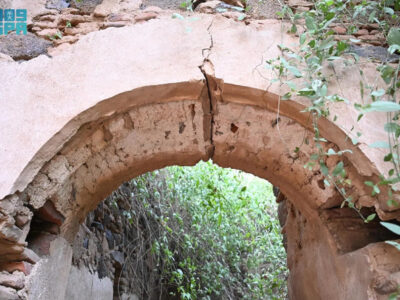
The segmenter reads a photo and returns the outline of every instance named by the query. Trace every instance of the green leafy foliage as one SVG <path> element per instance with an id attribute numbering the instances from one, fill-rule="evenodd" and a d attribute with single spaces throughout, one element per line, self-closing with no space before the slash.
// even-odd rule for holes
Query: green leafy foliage
<path id="1" fill-rule="evenodd" d="M 294 50 L 284 45 L 279 46 L 282 52 L 280 57 L 266 62 L 268 67 L 274 71 L 281 85 L 284 85 L 291 90 L 283 96 L 281 100 L 288 100 L 295 94 L 310 103 L 304 111 L 310 113 L 310 117 L 314 131 L 314 145 L 315 153 L 309 156 L 310 161 L 303 167 L 316 171 L 319 163 L 319 169 L 324 178 L 323 182 L 325 186 L 333 185 L 343 198 L 342 207 L 347 206 L 356 210 L 361 218 L 367 223 L 375 218 L 377 214 L 371 214 L 366 217 L 361 214 L 361 207 L 350 195 L 353 188 L 351 179 L 347 177 L 345 161 L 340 160 L 329 169 L 326 162 L 327 157 L 338 154 L 337 150 L 331 149 L 326 150 L 326 140 L 320 135 L 319 124 L 320 118 L 331 118 L 329 108 L 340 102 L 349 103 L 339 94 L 330 94 L 329 83 L 338 81 L 336 66 L 341 63 L 343 73 L 349 66 L 358 68 L 361 79 L 359 84 L 362 103 L 353 104 L 360 112 L 356 122 L 360 122 L 364 115 L 370 113 L 386 114 L 387 122 L 384 127 L 387 134 L 387 141 L 373 141 L 369 147 L 380 148 L 386 152 L 383 159 L 384 163 L 391 163 L 393 167 L 387 174 L 381 174 L 378 182 L 367 181 L 363 183 L 370 188 L 372 197 L 386 197 L 388 206 L 399 205 L 393 198 L 393 184 L 400 182 L 400 127 L 399 123 L 400 111 L 400 103 L 398 94 L 400 87 L 400 64 L 386 61 L 378 65 L 376 69 L 382 80 L 371 83 L 365 79 L 362 69 L 357 66 L 359 59 L 357 55 L 350 52 L 352 43 L 359 43 L 361 40 L 351 39 L 344 41 L 337 41 L 334 37 L 335 33 L 333 26 L 339 26 L 344 27 L 347 34 L 352 34 L 363 28 L 372 26 L 378 30 L 381 35 L 385 37 L 388 45 L 388 55 L 400 52 L 400 1 L 385 1 L 317 0 L 309 11 L 294 13 L 290 7 L 285 6 L 278 16 L 291 20 L 292 25 L 287 32 L 292 33 L 300 32 L 298 45 Z M 358 145 L 361 132 L 352 135 L 354 124 L 348 135 L 354 145 Z M 400 226 L 393 224 L 382 222 L 383 226 L 400 235 Z M 386 242 L 400 250 L 400 244 L 393 241 Z M 400 293 L 393 293 L 389 299 L 397 299 Z M 296 148 L 296 153 L 302 152 L 301 145 Z M 338 119 L 335 115 L 333 122 Z M 305 140 L 302 144 L 308 145 Z M 295 80 L 302 77 L 301 81 Z M 339 149 L 343 152 L 347 150 Z"/>
<path id="2" fill-rule="evenodd" d="M 389 46 L 388 55 L 400 52 L 400 6 L 399 1 L 359 1 L 355 2 L 350 0 L 337 1 L 329 0 L 314 1 L 310 10 L 301 12 L 295 12 L 288 6 L 284 6 L 282 10 L 278 15 L 289 20 L 292 24 L 288 33 L 300 33 L 297 47 L 283 45 L 279 45 L 282 54 L 277 58 L 266 62 L 267 67 L 274 71 L 280 84 L 290 89 L 280 100 L 288 100 L 295 95 L 309 101 L 309 106 L 303 111 L 309 113 L 314 131 L 314 146 L 315 152 L 309 156 L 310 161 L 303 167 L 313 171 L 319 164 L 319 170 L 325 177 L 323 181 L 325 186 L 334 186 L 344 199 L 342 206 L 347 205 L 356 210 L 365 223 L 370 221 L 370 217 L 364 217 L 361 213 L 360 206 L 354 203 L 351 197 L 347 195 L 352 188 L 351 180 L 347 177 L 346 166 L 341 158 L 330 170 L 327 166 L 326 160 L 328 156 L 345 154 L 352 155 L 348 149 L 333 150 L 326 147 L 327 140 L 320 135 L 319 124 L 319 118 L 329 118 L 336 122 L 337 116 L 331 117 L 329 108 L 339 103 L 344 104 L 350 103 L 339 93 L 330 93 L 329 84 L 338 81 L 336 70 L 336 65 L 340 67 L 344 73 L 348 67 L 359 69 L 360 79 L 360 94 L 364 104 L 353 104 L 360 112 L 356 122 L 360 122 L 364 115 L 372 112 L 387 114 L 387 122 L 384 129 L 388 134 L 386 141 L 374 141 L 369 146 L 373 148 L 381 148 L 387 152 L 383 159 L 384 163 L 393 163 L 393 168 L 386 174 L 382 174 L 379 182 L 365 182 L 366 185 L 371 187 L 371 196 L 375 197 L 379 194 L 387 193 L 387 203 L 391 206 L 399 204 L 392 197 L 392 184 L 400 182 L 400 127 L 399 123 L 400 107 L 398 92 L 400 85 L 399 76 L 400 66 L 399 62 L 391 63 L 384 61 L 376 67 L 382 81 L 377 80 L 372 84 L 365 79 L 362 69 L 358 65 L 359 59 L 357 55 L 351 52 L 352 44 L 361 42 L 355 39 L 341 40 L 335 39 L 334 26 L 340 26 L 345 29 L 347 34 L 353 34 L 360 29 L 372 26 L 384 36 Z M 355 126 L 348 133 L 348 137 L 354 145 L 358 145 L 363 132 L 352 133 Z M 310 144 L 306 140 L 297 148 L 295 153 L 301 153 L 301 146 Z"/>
<path id="3" fill-rule="evenodd" d="M 192 10 L 193 2 L 192 0 L 186 0 L 182 2 L 181 1 L 180 8 L 188 10 Z"/>
<path id="4" fill-rule="evenodd" d="M 159 274 L 164 293 L 183 299 L 285 299 L 287 293 L 286 286 L 287 271 L 286 264 L 286 255 L 282 242 L 281 230 L 276 214 L 277 209 L 271 185 L 267 182 L 251 175 L 239 171 L 221 168 L 209 162 L 201 162 L 193 167 L 171 167 L 141 176 L 131 181 L 135 186 L 135 201 L 147 211 L 142 217 L 151 228 L 149 238 L 151 261 L 155 261 L 154 273 Z"/>

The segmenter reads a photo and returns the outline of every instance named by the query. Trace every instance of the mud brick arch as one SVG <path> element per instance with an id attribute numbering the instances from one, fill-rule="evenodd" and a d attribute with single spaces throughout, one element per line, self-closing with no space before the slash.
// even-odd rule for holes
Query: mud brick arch
<path id="1" fill-rule="evenodd" d="M 190 166 L 201 160 L 211 159 L 220 166 L 239 169 L 267 179 L 283 193 L 283 231 L 287 238 L 288 265 L 290 270 L 289 289 L 291 299 L 384 299 L 398 287 L 400 266 L 400 254 L 392 247 L 382 242 L 389 236 L 377 221 L 366 225 L 351 209 L 339 209 L 343 199 L 333 186 L 326 186 L 318 166 L 311 169 L 304 168 L 315 148 L 312 124 L 301 100 L 280 101 L 281 90 L 274 85 L 264 90 L 270 74 L 258 75 L 254 70 L 260 57 L 251 57 L 252 53 L 263 55 L 268 46 L 277 45 L 280 38 L 280 23 L 274 22 L 253 29 L 216 17 L 205 16 L 199 20 L 185 22 L 167 18 L 120 29 L 111 29 L 90 34 L 78 42 L 70 51 L 51 58 L 42 56 L 21 64 L 3 62 L 0 77 L 20 74 L 7 86 L 2 86 L 0 91 L 8 100 L 1 115 L 2 157 L 1 197 L 2 229 L 0 238 L 1 268 L 6 269 L 16 262 L 41 263 L 25 242 L 33 212 L 60 226 L 60 236 L 72 243 L 80 224 L 92 209 L 123 182 L 146 172 L 172 165 Z M 377 163 L 379 155 L 351 142 L 343 130 L 346 120 L 341 125 L 322 118 L 319 125 L 321 134 L 328 142 L 323 144 L 326 149 L 353 151 L 343 156 L 348 177 L 353 183 L 348 192 L 355 202 L 364 206 L 367 214 L 376 211 L 382 220 L 399 219 L 399 212 L 387 207 L 385 196 L 371 197 L 371 190 L 363 183 L 368 180 L 376 181 L 381 170 Z M 331 156 L 324 161 L 328 167 L 335 167 L 338 157 Z M 228 40 L 223 34 L 228 27 L 235 33 Z M 380 116 L 373 116 L 371 120 L 377 128 L 381 121 Z M 31 281 L 35 282 L 36 273 L 25 270 Z M 349 112 L 348 119 L 355 118 L 355 112 Z M 269 56 L 277 55 L 276 50 L 270 50 Z M 239 47 L 235 39 L 242 41 Z"/>

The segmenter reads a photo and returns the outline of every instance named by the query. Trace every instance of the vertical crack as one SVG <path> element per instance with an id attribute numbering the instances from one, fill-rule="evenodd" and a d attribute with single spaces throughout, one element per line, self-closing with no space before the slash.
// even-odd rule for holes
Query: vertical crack
<path id="1" fill-rule="evenodd" d="M 216 105 L 215 92 L 218 88 L 217 82 L 215 78 L 214 67 L 212 63 L 209 59 L 214 43 L 213 37 L 211 33 L 211 28 L 213 24 L 213 20 L 211 20 L 210 24 L 207 29 L 208 34 L 210 39 L 209 47 L 202 49 L 203 61 L 202 65 L 199 66 L 199 68 L 203 74 L 205 79 L 205 89 L 202 93 L 202 105 L 204 116 L 203 120 L 204 134 L 204 140 L 210 142 L 210 146 L 206 150 L 208 157 L 212 159 L 213 157 L 215 148 L 213 138 L 214 119 L 214 115 L 216 111 Z"/>

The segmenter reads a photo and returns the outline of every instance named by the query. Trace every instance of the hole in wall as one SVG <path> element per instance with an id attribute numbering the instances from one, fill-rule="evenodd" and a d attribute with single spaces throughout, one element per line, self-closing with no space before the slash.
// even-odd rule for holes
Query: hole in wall
<path id="1" fill-rule="evenodd" d="M 231 132 L 236 133 L 238 130 L 240 128 L 233 123 L 232 122 L 230 128 Z"/>

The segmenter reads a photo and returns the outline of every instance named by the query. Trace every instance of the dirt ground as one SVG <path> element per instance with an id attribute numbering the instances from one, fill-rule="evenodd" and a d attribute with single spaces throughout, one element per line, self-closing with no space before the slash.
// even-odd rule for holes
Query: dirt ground
<path id="1" fill-rule="evenodd" d="M 281 5 L 279 0 L 248 0 L 248 5 L 250 8 L 248 13 L 258 18 L 275 18 L 277 13 L 280 9 Z M 181 3 L 185 0 L 144 0 L 143 2 L 145 6 L 157 6 L 164 9 L 179 9 Z"/>

